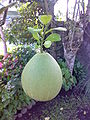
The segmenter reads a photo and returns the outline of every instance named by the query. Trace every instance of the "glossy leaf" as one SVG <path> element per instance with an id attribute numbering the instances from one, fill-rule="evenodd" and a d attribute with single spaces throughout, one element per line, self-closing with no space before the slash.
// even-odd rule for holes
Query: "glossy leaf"
<path id="1" fill-rule="evenodd" d="M 34 33 L 33 35 L 34 39 L 39 40 L 40 38 L 40 37 L 38 33 Z"/>
<path id="2" fill-rule="evenodd" d="M 47 48 L 50 48 L 51 44 L 52 44 L 51 41 L 45 41 L 44 45 L 46 49 Z"/>
<path id="3" fill-rule="evenodd" d="M 50 30 L 46 31 L 45 35 L 46 34 L 49 34 L 47 33 L 54 31 L 52 30 L 61 31 L 67 31 L 67 29 L 63 27 L 59 27 L 55 28 L 51 28 Z"/>
<path id="4" fill-rule="evenodd" d="M 60 41 L 61 39 L 60 35 L 56 33 L 53 33 L 49 35 L 46 39 L 46 41 L 57 42 L 55 41 Z"/>
<path id="5" fill-rule="evenodd" d="M 33 34 L 39 32 L 41 32 L 42 29 L 35 29 L 31 27 L 28 27 L 28 31 L 32 33 Z"/>
<path id="6" fill-rule="evenodd" d="M 35 49 L 41 48 L 40 47 L 40 45 L 37 45 L 37 43 L 35 43 Z"/>
<path id="7" fill-rule="evenodd" d="M 52 16 L 50 15 L 42 15 L 38 17 L 40 18 L 39 19 L 42 24 L 47 25 L 49 22 L 50 24 L 51 19 L 52 21 Z"/>
<path id="8" fill-rule="evenodd" d="M 58 27 L 56 28 L 52 28 L 52 30 L 63 31 L 67 31 L 67 29 L 63 27 Z"/>

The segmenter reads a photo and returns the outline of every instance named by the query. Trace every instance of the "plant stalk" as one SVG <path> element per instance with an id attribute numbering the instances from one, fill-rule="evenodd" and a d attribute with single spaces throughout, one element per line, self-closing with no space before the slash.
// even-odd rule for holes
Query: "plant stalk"
<path id="1" fill-rule="evenodd" d="M 43 53 L 43 40 L 41 41 L 40 52 Z"/>

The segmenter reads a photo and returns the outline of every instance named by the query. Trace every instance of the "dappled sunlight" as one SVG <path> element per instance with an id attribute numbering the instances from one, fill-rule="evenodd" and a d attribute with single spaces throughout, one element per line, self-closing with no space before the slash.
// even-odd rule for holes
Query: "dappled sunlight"
<path id="1" fill-rule="evenodd" d="M 58 18 L 62 21 L 66 21 L 66 17 L 67 7 L 67 0 L 58 0 L 54 7 L 54 15 L 60 17 Z M 69 16 L 68 14 L 70 20 L 71 19 L 73 18 L 74 4 L 75 6 L 75 0 L 69 0 L 68 6 L 68 10 Z M 88 5 L 88 0 L 85 0 L 85 10 L 86 12 L 87 3 Z M 81 12 L 82 11 L 82 7 L 80 7 Z M 81 2 L 80 5 L 81 6 L 82 6 Z M 76 6 L 77 8 L 79 7 L 77 6 Z M 81 1 L 82 1 L 83 0 L 81 0 Z M 79 16 L 78 17 L 79 19 Z"/>
<path id="2" fill-rule="evenodd" d="M 1 34 L 0 41 L 0 120 L 90 120 L 90 24 L 89 20 L 90 14 L 89 0 L 28 0 L 31 2 L 27 2 L 27 0 L 22 0 L 15 2 L 12 0 L 1 0 L 0 7 L 0 36 Z"/>
<path id="3" fill-rule="evenodd" d="M 7 41 L 6 45 L 7 43 L 7 48 L 8 52 L 13 52 L 11 51 L 17 47 L 18 46 L 16 46 L 12 44 L 9 44 Z M 5 54 L 3 52 L 3 42 L 0 42 L 0 55 L 1 55 Z"/>

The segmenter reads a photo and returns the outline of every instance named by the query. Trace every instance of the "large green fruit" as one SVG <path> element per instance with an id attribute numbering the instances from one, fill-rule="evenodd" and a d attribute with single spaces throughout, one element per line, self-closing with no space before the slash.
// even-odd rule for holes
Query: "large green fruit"
<path id="1" fill-rule="evenodd" d="M 61 70 L 57 62 L 56 61 L 50 54 L 46 53 L 37 53 L 26 65 L 22 73 L 21 82 L 22 82 L 22 86 L 26 94 L 32 98 L 38 101 L 47 101 L 53 99 L 59 92 L 61 88 L 62 84 L 62 75 Z"/>

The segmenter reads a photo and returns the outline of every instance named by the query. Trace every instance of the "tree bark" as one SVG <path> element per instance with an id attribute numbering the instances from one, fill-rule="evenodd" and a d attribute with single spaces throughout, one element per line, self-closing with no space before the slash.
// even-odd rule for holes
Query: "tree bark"
<path id="1" fill-rule="evenodd" d="M 2 30 L 2 25 L 6 24 L 5 23 L 8 10 L 8 8 L 7 8 L 4 13 L 3 16 L 2 23 L 1 21 L 0 28 L 0 33 L 3 44 L 4 54 L 5 57 L 7 54 L 7 47 L 4 34 Z M 9 0 L 9 3 L 11 3 L 11 0 Z M 2 0 L 3 3 L 5 0 Z"/>
<path id="2" fill-rule="evenodd" d="M 68 8 L 69 0 L 67 0 L 67 6 L 66 17 L 67 22 L 68 20 L 68 11 L 69 13 Z"/>
<path id="3" fill-rule="evenodd" d="M 7 47 L 4 34 L 2 30 L 2 27 L 0 27 L 0 33 L 3 44 L 4 54 L 5 57 L 7 54 Z"/>
<path id="4" fill-rule="evenodd" d="M 87 11 L 88 19 L 90 23 L 90 0 L 88 0 Z"/>
<path id="5" fill-rule="evenodd" d="M 84 27 L 86 23 L 84 24 L 83 25 L 83 21 L 81 18 L 80 20 L 77 25 L 77 17 L 80 12 L 80 8 L 79 4 L 80 0 L 76 0 L 75 3 L 73 15 L 73 17 L 71 21 L 67 21 L 67 24 L 69 22 L 68 28 L 69 27 L 68 29 L 67 27 L 68 31 L 68 37 L 67 35 L 68 39 L 65 39 L 63 42 L 64 52 L 64 56 L 68 67 L 71 73 L 72 76 L 74 65 L 74 64 L 77 52 L 78 51 L 81 44 L 83 40 L 84 28 Z M 76 9 L 76 5 L 78 5 L 77 12 Z M 76 10 L 76 14 L 75 16 L 75 12 Z"/>

